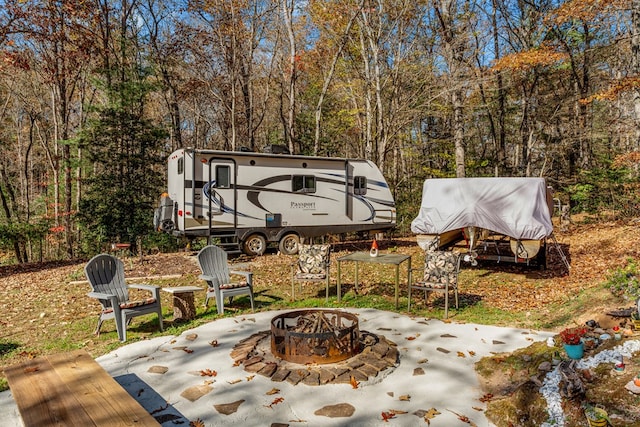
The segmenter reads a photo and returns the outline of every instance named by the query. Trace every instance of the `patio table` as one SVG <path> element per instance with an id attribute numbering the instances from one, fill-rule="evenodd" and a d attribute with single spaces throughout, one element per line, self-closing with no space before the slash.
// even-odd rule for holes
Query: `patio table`
<path id="1" fill-rule="evenodd" d="M 411 256 L 402 254 L 379 254 L 375 257 L 372 257 L 369 252 L 356 252 L 337 258 L 338 267 L 337 292 L 338 302 L 341 302 L 341 264 L 344 262 L 355 262 L 355 289 L 357 293 L 358 281 L 359 263 L 379 264 L 384 264 L 395 265 L 395 303 L 396 309 L 398 309 L 399 291 L 399 267 L 403 262 L 407 261 L 407 283 L 410 283 L 411 265 Z"/>

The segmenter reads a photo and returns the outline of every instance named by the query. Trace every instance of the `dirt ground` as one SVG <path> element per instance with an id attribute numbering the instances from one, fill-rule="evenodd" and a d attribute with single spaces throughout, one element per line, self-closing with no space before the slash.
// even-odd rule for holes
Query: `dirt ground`
<path id="1" fill-rule="evenodd" d="M 462 308 L 481 302 L 486 313 L 497 311 L 517 314 L 518 324 L 508 324 L 517 327 L 545 327 L 558 331 L 564 326 L 573 326 L 595 318 L 605 327 L 609 327 L 620 321 L 605 314 L 609 311 L 628 306 L 629 302 L 614 298 L 603 286 L 609 272 L 626 265 L 628 259 L 640 260 L 640 219 L 625 221 L 609 221 L 580 218 L 563 230 L 556 229 L 555 238 L 572 267 L 568 273 L 554 245 L 550 244 L 548 269 L 527 269 L 504 263 L 463 269 L 460 276 Z M 0 305 L 3 309 L 0 318 L 0 369 L 23 358 L 47 352 L 38 337 L 73 324 L 79 319 L 94 318 L 98 312 L 95 302 L 85 296 L 88 289 L 82 269 L 86 260 L 0 267 Z M 543 403 L 529 392 L 537 388 L 531 377 L 541 378 L 537 368 L 540 362 L 550 357 L 544 350 L 532 349 L 533 355 L 498 355 L 479 371 L 486 388 L 491 408 L 499 408 L 493 421 L 499 426 L 535 426 L 543 416 Z M 199 272 L 193 252 L 174 253 L 125 258 L 126 277 L 176 276 L 195 284 Z M 266 291 L 284 297 L 288 288 L 289 266 L 293 258 L 271 252 L 264 256 L 252 259 L 240 257 L 231 262 L 251 262 L 257 292 Z M 636 425 L 634 408 L 640 402 L 640 398 L 628 393 L 613 393 L 604 390 L 619 390 L 624 378 L 607 374 L 593 375 L 589 387 L 588 398 L 624 415 L 625 425 Z M 422 255 L 412 236 L 381 242 L 381 251 L 390 250 L 414 255 L 414 268 Z M 76 345 L 85 347 L 97 355 L 112 349 L 93 340 L 90 335 L 80 336 Z M 334 246 L 333 258 L 361 248 L 363 244 L 347 243 Z M 376 276 L 363 278 L 363 292 L 375 288 Z M 640 372 L 640 359 L 629 361 L 629 374 Z M 576 414 L 575 423 L 569 419 L 567 427 L 584 425 L 584 420 Z M 487 323 L 500 324 L 502 317 L 496 320 L 487 318 Z M 569 403 L 566 410 L 580 412 Z M 611 395 L 617 396 L 618 403 L 611 403 Z M 14 343 L 19 343 L 23 351 L 16 351 Z M 581 300 L 587 292 L 587 301 Z M 80 330 L 79 335 L 88 333 Z"/>

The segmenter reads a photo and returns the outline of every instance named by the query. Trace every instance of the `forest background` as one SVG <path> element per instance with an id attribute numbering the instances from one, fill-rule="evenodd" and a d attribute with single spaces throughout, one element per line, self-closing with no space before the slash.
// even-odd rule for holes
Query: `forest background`
<path id="1" fill-rule="evenodd" d="M 153 210 L 165 186 L 167 155 L 181 147 L 260 151 L 272 144 L 285 144 L 295 154 L 367 158 L 381 167 L 393 190 L 398 209 L 398 232 L 406 232 L 418 209 L 422 182 L 429 177 L 472 176 L 543 176 L 555 189 L 557 198 L 574 211 L 607 211 L 623 218 L 640 212 L 640 0 L 64 0 L 0 0 L 0 247 L 6 254 L 3 264 L 87 256 L 99 252 L 110 242 L 131 242 L 139 249 L 175 245 L 169 237 L 153 230 Z"/>

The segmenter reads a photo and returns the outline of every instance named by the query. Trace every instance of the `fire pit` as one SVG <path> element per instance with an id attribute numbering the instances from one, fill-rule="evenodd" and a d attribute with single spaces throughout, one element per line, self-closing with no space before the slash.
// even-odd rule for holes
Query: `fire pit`
<path id="1" fill-rule="evenodd" d="M 302 364 L 314 363 L 319 364 L 335 363 L 349 358 L 359 353 L 360 349 L 360 335 L 357 316 L 345 312 L 334 310 L 298 310 L 275 316 L 271 321 L 271 350 L 274 356 L 290 362 Z"/>

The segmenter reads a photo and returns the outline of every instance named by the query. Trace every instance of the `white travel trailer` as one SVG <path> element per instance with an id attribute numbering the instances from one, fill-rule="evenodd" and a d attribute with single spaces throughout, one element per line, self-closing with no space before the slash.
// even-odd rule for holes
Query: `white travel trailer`
<path id="1" fill-rule="evenodd" d="M 222 246 L 229 245 L 228 250 L 240 247 L 246 254 L 257 255 L 263 254 L 269 242 L 278 242 L 280 251 L 286 254 L 296 253 L 300 239 L 351 232 L 382 232 L 395 227 L 396 219 L 395 203 L 388 185 L 380 170 L 371 161 L 343 158 L 313 157 L 296 155 L 204 150 L 185 148 L 173 152 L 168 159 L 168 185 L 155 218 L 156 228 L 177 236 L 217 238 Z"/>

